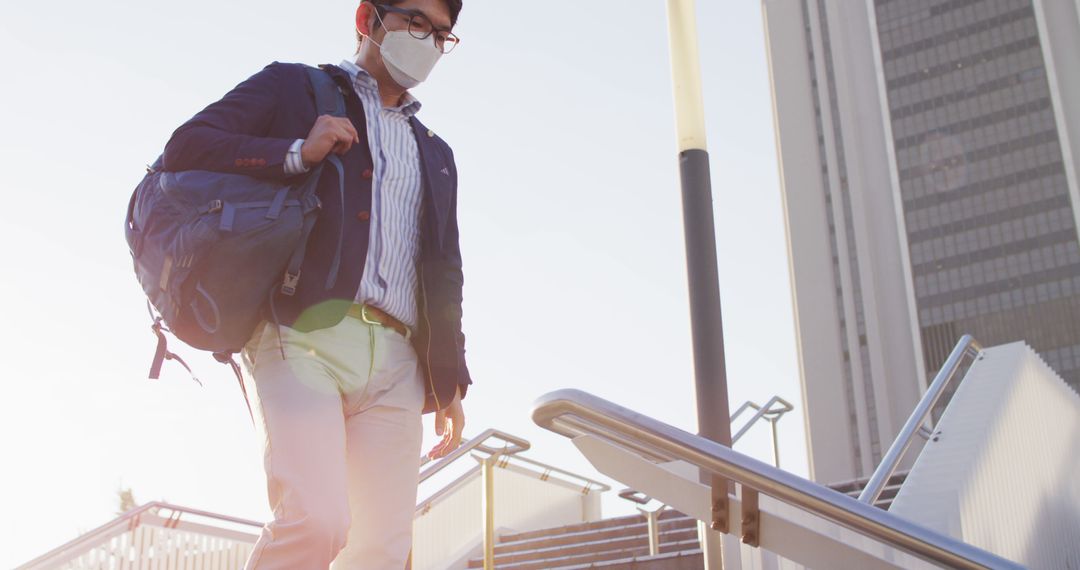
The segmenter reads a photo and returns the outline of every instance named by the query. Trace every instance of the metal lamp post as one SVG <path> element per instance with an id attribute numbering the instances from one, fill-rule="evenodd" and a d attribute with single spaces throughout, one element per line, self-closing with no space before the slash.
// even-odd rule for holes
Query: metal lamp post
<path id="1" fill-rule="evenodd" d="M 713 212 L 713 205 L 705 130 L 694 0 L 667 0 L 670 51 L 679 157 L 687 262 L 699 435 L 730 447 L 731 435 Z M 708 568 L 721 568 L 720 533 L 728 533 L 728 481 L 704 471 L 701 480 L 712 487 L 712 529 L 704 532 L 703 547 Z"/>

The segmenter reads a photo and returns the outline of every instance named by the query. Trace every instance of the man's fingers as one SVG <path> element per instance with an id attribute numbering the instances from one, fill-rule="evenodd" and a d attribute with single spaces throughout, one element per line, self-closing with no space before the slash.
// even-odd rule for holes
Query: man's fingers
<path id="1" fill-rule="evenodd" d="M 437 452 L 439 456 L 443 456 L 449 451 L 448 447 L 453 437 L 454 432 L 451 418 L 445 418 L 441 425 L 442 425 L 442 438 L 434 448 Z M 450 429 L 448 429 L 446 424 L 451 422 Z"/>
<path id="2" fill-rule="evenodd" d="M 462 437 L 464 422 L 462 421 L 452 421 L 453 431 L 453 436 L 450 442 L 450 451 L 457 448 L 460 445 Z"/>
<path id="3" fill-rule="evenodd" d="M 351 120 L 347 119 L 343 119 L 344 123 L 343 125 L 347 133 L 349 133 L 354 143 L 359 143 L 359 136 Z"/>
<path id="4" fill-rule="evenodd" d="M 459 447 L 461 443 L 464 424 L 463 412 L 459 409 L 455 410 L 451 407 L 445 410 L 437 410 L 435 419 L 436 433 L 442 436 L 441 440 L 428 452 L 428 456 L 433 459 L 445 456 Z"/>
<path id="5" fill-rule="evenodd" d="M 319 117 L 309 134 L 308 140 L 318 140 L 321 147 L 327 149 L 327 154 L 332 153 L 342 155 L 349 151 L 354 143 L 358 143 L 360 139 L 356 130 L 350 119 L 342 117 L 334 117 L 327 114 Z"/>
<path id="6" fill-rule="evenodd" d="M 351 142 L 347 141 L 337 141 L 334 145 L 330 151 L 336 154 L 343 155 L 348 151 L 351 146 Z"/>
<path id="7" fill-rule="evenodd" d="M 451 435 L 451 430 L 444 430 L 444 437 L 428 452 L 428 456 L 433 459 L 437 459 L 446 455 L 448 451 L 447 448 L 447 444 L 448 440 Z"/>
<path id="8" fill-rule="evenodd" d="M 446 418 L 443 423 L 442 435 L 443 436 L 439 444 L 440 447 L 445 447 L 452 438 L 453 434 L 452 420 L 450 418 Z"/>
<path id="9" fill-rule="evenodd" d="M 337 129 L 353 142 L 359 142 L 359 136 L 351 120 L 344 117 L 334 117 L 331 124 L 335 129 Z"/>
<path id="10" fill-rule="evenodd" d="M 454 426 L 454 422 L 452 418 L 447 419 L 448 426 L 444 428 L 445 434 L 439 445 L 443 454 L 449 453 L 451 451 L 456 448 L 459 441 L 459 430 Z"/>
<path id="11" fill-rule="evenodd" d="M 340 155 L 348 151 L 351 147 L 354 141 L 353 136 L 345 129 L 339 126 L 334 129 L 332 136 L 334 141 L 334 145 L 332 151 Z"/>

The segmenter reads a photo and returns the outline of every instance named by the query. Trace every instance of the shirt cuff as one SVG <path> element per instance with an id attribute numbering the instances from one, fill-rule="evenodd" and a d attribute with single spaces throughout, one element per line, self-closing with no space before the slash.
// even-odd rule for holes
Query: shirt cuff
<path id="1" fill-rule="evenodd" d="M 308 167 L 304 166 L 301 153 L 301 148 L 306 139 L 296 139 L 292 144 L 288 150 L 284 164 L 284 169 L 287 174 L 292 175 L 299 174 L 309 171 Z"/>

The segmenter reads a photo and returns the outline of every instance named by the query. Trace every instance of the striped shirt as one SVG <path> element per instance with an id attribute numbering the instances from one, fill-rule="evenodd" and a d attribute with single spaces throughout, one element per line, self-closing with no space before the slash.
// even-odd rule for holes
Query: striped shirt
<path id="1" fill-rule="evenodd" d="M 409 120 L 421 107 L 421 103 L 406 91 L 401 106 L 390 108 L 383 107 L 376 80 L 366 71 L 347 59 L 339 65 L 353 78 L 353 86 L 363 103 L 367 134 L 373 160 L 371 224 L 367 260 L 356 298 L 356 303 L 366 303 L 381 308 L 415 330 L 418 318 L 416 300 L 417 280 L 416 262 L 420 241 L 420 213 L 422 194 L 422 181 L 417 144 Z"/>
<path id="2" fill-rule="evenodd" d="M 376 80 L 366 71 L 353 62 L 345 60 L 339 66 L 352 77 L 354 89 L 362 101 L 366 120 L 366 129 L 373 162 L 369 244 L 363 275 L 354 300 L 380 308 L 415 330 L 419 318 L 416 301 L 417 279 L 416 261 L 419 248 L 420 233 L 419 222 L 422 194 L 422 182 L 418 150 L 409 118 L 419 110 L 422 104 L 406 91 L 401 106 L 389 108 L 383 107 Z M 300 150 L 303 140 L 299 138 L 291 147 L 286 158 L 285 170 L 293 173 L 306 171 L 300 158 Z"/>

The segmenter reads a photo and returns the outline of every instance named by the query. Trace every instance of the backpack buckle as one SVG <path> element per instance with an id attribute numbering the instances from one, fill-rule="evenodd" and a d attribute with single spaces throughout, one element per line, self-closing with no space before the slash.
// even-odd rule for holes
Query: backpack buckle
<path id="1" fill-rule="evenodd" d="M 287 271 L 285 274 L 283 283 L 280 291 L 285 295 L 290 296 L 294 295 L 297 287 L 300 274 L 300 272 L 292 273 Z"/>

